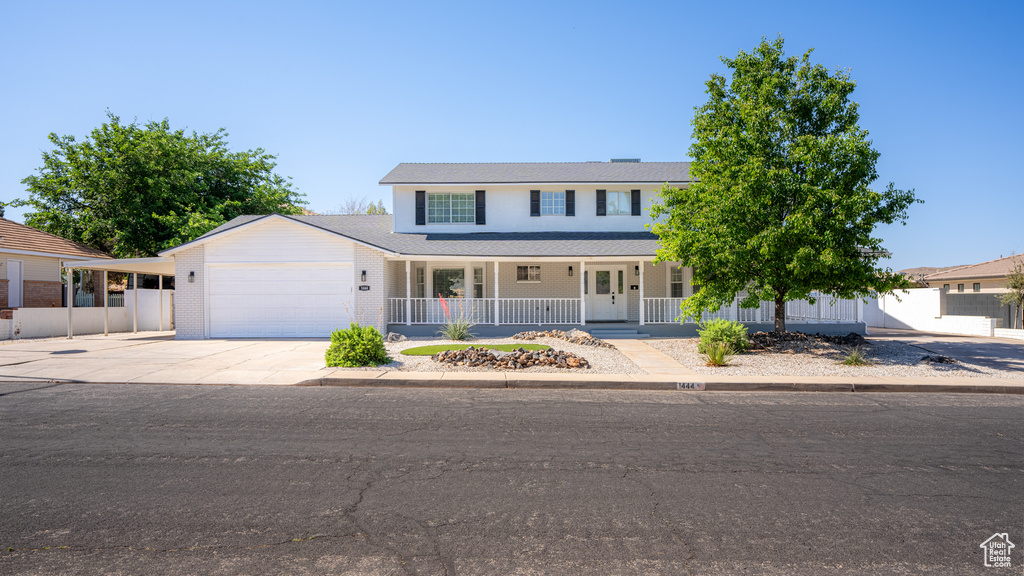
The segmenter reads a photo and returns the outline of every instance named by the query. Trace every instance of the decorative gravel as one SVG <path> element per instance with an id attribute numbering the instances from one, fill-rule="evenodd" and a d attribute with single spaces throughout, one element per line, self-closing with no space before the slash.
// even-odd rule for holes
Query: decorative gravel
<path id="1" fill-rule="evenodd" d="M 402 350 L 418 346 L 444 344 L 471 344 L 477 347 L 485 347 L 489 344 L 503 344 L 524 345 L 528 342 L 509 338 L 485 338 L 469 341 L 453 341 L 444 339 L 420 337 L 394 343 L 385 343 L 389 355 L 394 361 L 389 364 L 376 367 L 358 368 L 350 368 L 345 370 L 370 370 L 432 372 L 499 372 L 490 368 L 480 367 L 455 366 L 434 362 L 430 356 L 410 356 L 401 354 Z M 559 339 L 549 338 L 538 338 L 529 342 L 550 345 L 552 349 L 570 352 L 587 360 L 593 366 L 588 369 L 572 369 L 573 374 L 601 373 L 606 374 L 644 374 L 645 372 L 620 352 L 614 349 L 574 344 Z M 519 374 L 545 372 L 566 374 L 565 368 L 533 366 L 529 368 L 516 370 Z"/>
<path id="2" fill-rule="evenodd" d="M 715 375 L 798 376 L 861 376 L 884 377 L 973 377 L 1024 378 L 1023 372 L 998 370 L 958 360 L 956 364 L 936 364 L 919 361 L 930 352 L 901 342 L 886 340 L 870 340 L 860 348 L 871 365 L 861 366 L 849 366 L 841 364 L 851 347 L 821 343 L 799 352 L 753 351 L 733 356 L 727 367 L 707 367 L 703 356 L 696 351 L 699 338 L 691 338 L 648 340 L 648 344 L 673 358 L 689 369 L 700 374 Z"/>

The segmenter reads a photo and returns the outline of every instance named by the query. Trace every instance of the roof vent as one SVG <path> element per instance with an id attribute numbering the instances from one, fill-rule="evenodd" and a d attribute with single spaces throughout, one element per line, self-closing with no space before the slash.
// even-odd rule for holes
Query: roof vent
<path id="1" fill-rule="evenodd" d="M 639 163 L 642 161 L 638 158 L 614 158 L 610 159 L 610 163 Z"/>

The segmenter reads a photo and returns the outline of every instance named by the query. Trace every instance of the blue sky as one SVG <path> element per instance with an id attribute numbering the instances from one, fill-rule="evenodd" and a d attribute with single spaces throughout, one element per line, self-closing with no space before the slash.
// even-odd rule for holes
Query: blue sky
<path id="1" fill-rule="evenodd" d="M 763 36 L 783 35 L 789 55 L 815 47 L 814 62 L 849 69 L 858 86 L 853 99 L 861 104 L 861 122 L 881 154 L 877 187 L 913 188 L 925 203 L 913 206 L 908 225 L 880 229 L 894 269 L 974 263 L 1024 251 L 1021 180 L 1015 176 L 1024 151 L 1021 64 L 1024 53 L 1018 34 L 1024 15 L 1020 2 L 648 2 L 446 2 L 250 2 L 3 2 L 0 36 L 0 201 L 26 196 L 21 180 L 39 168 L 49 132 L 82 137 L 105 120 L 107 108 L 126 121 L 169 118 L 172 126 L 207 132 L 226 127 L 233 150 L 261 147 L 279 157 L 278 173 L 290 177 L 314 210 L 332 210 L 349 198 L 383 199 L 390 208 L 389 190 L 376 184 L 398 162 L 581 161 L 626 157 L 655 161 L 686 160 L 693 107 L 705 102 L 704 83 L 710 74 L 726 72 L 718 57 L 752 49 Z M 8 209 L 7 217 L 21 221 L 21 210 Z"/>

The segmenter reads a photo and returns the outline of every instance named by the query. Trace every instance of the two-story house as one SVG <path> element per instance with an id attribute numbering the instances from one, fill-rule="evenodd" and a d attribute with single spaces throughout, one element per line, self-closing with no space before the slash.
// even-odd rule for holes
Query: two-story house
<path id="1" fill-rule="evenodd" d="M 647 229 L 650 208 L 661 185 L 689 186 L 688 162 L 647 162 L 616 160 L 608 162 L 553 163 L 399 164 L 379 182 L 393 190 L 393 215 L 240 216 L 193 241 L 165 251 L 146 265 L 173 268 L 176 277 L 175 324 L 178 339 L 233 337 L 322 337 L 354 321 L 410 335 L 432 335 L 449 316 L 468 318 L 480 335 L 506 335 L 532 327 L 567 329 L 578 327 L 641 327 L 650 334 L 693 334 L 696 325 L 676 322 L 682 300 L 693 293 L 690 268 L 668 263 L 653 265 L 658 240 Z M 733 318 L 750 323 L 771 323 L 771 305 L 745 311 L 734 305 L 704 316 Z M 106 264 L 127 271 L 133 262 Z"/>

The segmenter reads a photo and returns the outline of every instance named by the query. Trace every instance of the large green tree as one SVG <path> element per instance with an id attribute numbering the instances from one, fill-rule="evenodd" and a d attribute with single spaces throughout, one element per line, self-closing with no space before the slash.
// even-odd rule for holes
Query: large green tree
<path id="1" fill-rule="evenodd" d="M 25 217 L 26 224 L 111 253 L 118 257 L 151 256 L 162 250 L 193 239 L 241 214 L 300 213 L 303 195 L 292 189 L 290 181 L 275 173 L 275 157 L 260 149 L 234 153 L 228 149 L 225 129 L 203 134 L 172 130 L 168 121 L 124 124 L 108 110 L 108 120 L 80 142 L 73 136 L 48 135 L 54 149 L 42 153 L 43 167 L 22 181 L 31 197 L 18 203 L 34 208 Z"/>
<path id="2" fill-rule="evenodd" d="M 879 155 L 858 123 L 858 106 L 849 99 L 856 85 L 845 72 L 810 64 L 810 50 L 801 58 L 785 56 L 781 37 L 773 41 L 763 40 L 752 52 L 721 60 L 731 71 L 731 79 L 715 74 L 706 83 L 707 103 L 695 109 L 691 148 L 691 185 L 680 189 L 664 186 L 651 214 L 657 219 L 651 228 L 661 239 L 656 261 L 680 261 L 694 268 L 693 279 L 701 288 L 681 305 L 682 316 L 692 318 L 730 302 L 742 291 L 748 292 L 740 306 L 755 307 L 763 300 L 775 303 L 775 330 L 785 331 L 785 301 L 812 297 L 815 290 L 846 298 L 863 297 L 873 290 L 884 293 L 907 285 L 905 277 L 878 266 L 878 259 L 888 256 L 873 233 L 877 224 L 906 223 L 908 209 L 916 200 L 912 191 L 897 190 L 892 184 L 880 192 L 869 187 L 878 178 L 875 168 Z"/>

